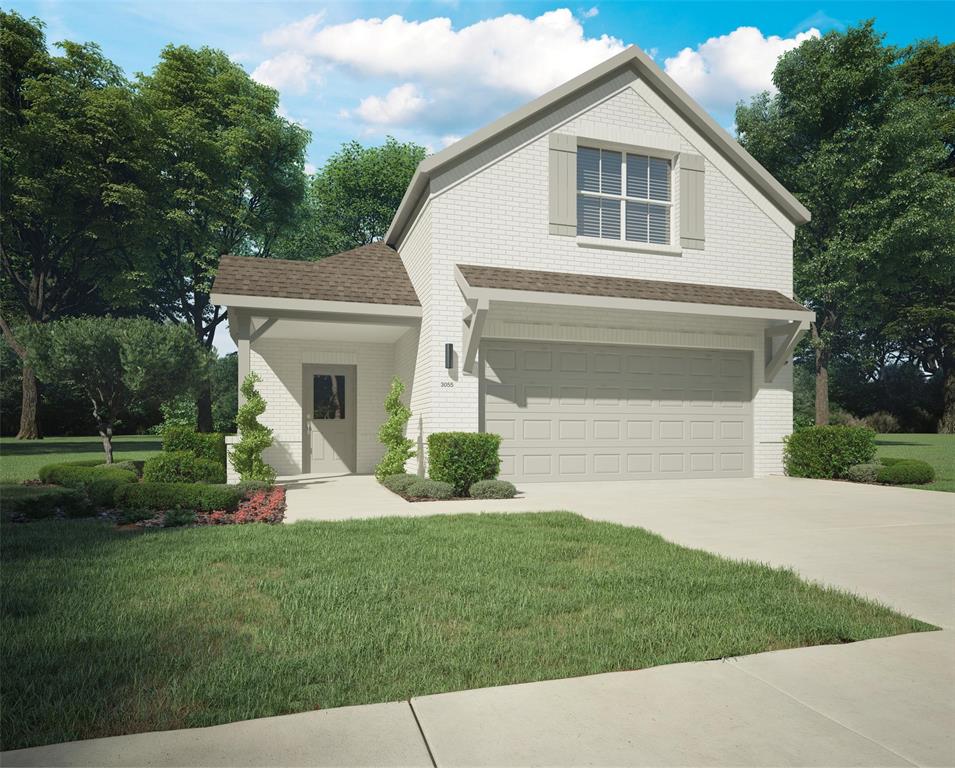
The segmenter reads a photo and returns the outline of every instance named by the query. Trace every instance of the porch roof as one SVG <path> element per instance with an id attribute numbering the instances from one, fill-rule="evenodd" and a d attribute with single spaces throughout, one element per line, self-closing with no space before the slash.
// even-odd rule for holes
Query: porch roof
<path id="1" fill-rule="evenodd" d="M 665 302 L 687 305 L 709 305 L 772 312 L 795 312 L 807 316 L 812 313 L 807 308 L 777 291 L 772 290 L 591 275 L 458 264 L 457 269 L 468 288 L 496 292 L 488 295 L 488 299 L 520 301 L 519 293 L 550 294 L 555 303 L 567 303 L 572 296 L 622 300 L 628 302 Z M 523 300 L 541 303 L 544 299 L 540 296 L 527 297 Z M 668 311 L 679 312 L 683 309 L 674 306 Z M 661 311 L 666 311 L 666 306 L 660 306 Z"/>
<path id="2" fill-rule="evenodd" d="M 366 245 L 316 261 L 301 261 L 232 256 L 223 256 L 212 289 L 216 303 L 231 305 L 247 305 L 248 301 L 237 301 L 235 297 L 256 297 L 324 302 L 421 307 L 418 298 L 398 253 L 381 242 Z"/>

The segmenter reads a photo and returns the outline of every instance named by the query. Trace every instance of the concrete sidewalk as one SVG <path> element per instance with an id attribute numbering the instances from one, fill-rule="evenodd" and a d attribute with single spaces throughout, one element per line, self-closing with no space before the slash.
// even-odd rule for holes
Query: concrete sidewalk
<path id="1" fill-rule="evenodd" d="M 795 649 L 732 659 L 421 697 L 411 701 L 313 712 L 194 730 L 124 736 L 2 753 L 2 765 L 433 765 L 443 766 L 516 765 L 936 765 L 955 766 L 955 498 L 951 494 L 786 478 L 712 481 L 554 484 L 524 487 L 523 498 L 499 502 L 408 503 L 379 487 L 372 477 L 304 478 L 289 490 L 290 519 L 342 519 L 355 516 L 446 514 L 465 512 L 570 509 L 591 518 L 647 528 L 675 542 L 731 556 L 793 567 L 804 577 L 855 591 L 946 629 L 837 646 Z"/>

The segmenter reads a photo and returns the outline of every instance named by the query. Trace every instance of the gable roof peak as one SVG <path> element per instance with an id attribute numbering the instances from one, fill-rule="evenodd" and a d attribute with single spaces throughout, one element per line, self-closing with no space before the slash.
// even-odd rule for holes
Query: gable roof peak
<path id="1" fill-rule="evenodd" d="M 623 68 L 630 68 L 676 110 L 686 121 L 703 135 L 712 145 L 794 224 L 808 223 L 810 212 L 638 46 L 631 45 L 618 54 L 421 161 L 402 200 L 385 236 L 385 243 L 395 246 L 413 218 L 416 205 L 433 175 L 462 161 L 504 134 L 526 124 L 541 113 L 557 105 Z"/>

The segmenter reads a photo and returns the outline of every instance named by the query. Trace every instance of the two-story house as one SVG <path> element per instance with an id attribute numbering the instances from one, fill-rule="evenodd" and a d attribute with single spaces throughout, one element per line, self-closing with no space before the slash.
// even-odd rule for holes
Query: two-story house
<path id="1" fill-rule="evenodd" d="M 397 375 L 405 382 L 412 415 L 408 433 L 419 445 L 418 471 L 425 471 L 425 437 L 436 430 L 488 431 L 502 435 L 502 478 L 522 481 L 761 476 L 782 471 L 782 439 L 792 428 L 791 352 L 813 314 L 792 299 L 792 246 L 796 226 L 809 220 L 809 212 L 643 53 L 634 47 L 421 162 L 384 240 L 315 262 L 224 257 L 214 287 L 213 300 L 229 307 L 230 327 L 239 349 L 239 374 L 258 372 L 276 442 L 266 457 L 281 474 L 372 471 L 383 450 L 376 437 L 390 380 Z"/>

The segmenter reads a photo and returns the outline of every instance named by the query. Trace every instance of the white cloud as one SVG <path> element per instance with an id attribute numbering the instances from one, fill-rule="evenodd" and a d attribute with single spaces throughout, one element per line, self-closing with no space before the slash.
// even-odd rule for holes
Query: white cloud
<path id="1" fill-rule="evenodd" d="M 565 7 L 530 18 L 517 14 L 508 14 L 480 21 L 455 31 L 449 18 L 437 17 L 421 21 L 407 20 L 397 14 L 386 18 L 357 19 L 346 23 L 322 26 L 323 15 L 317 14 L 268 33 L 262 38 L 266 44 L 329 64 L 341 65 L 359 74 L 452 85 L 462 90 L 476 85 L 524 96 L 535 96 L 566 81 L 623 50 L 624 42 L 611 36 L 586 37 L 580 21 Z"/>
<path id="2" fill-rule="evenodd" d="M 778 59 L 784 53 L 798 46 L 802 41 L 821 35 L 815 27 L 791 37 L 765 36 L 756 27 L 740 27 L 728 34 L 710 38 L 695 48 L 684 48 L 676 56 L 665 59 L 665 71 L 695 98 L 709 109 L 719 111 L 729 110 L 739 101 L 764 90 L 774 91 L 772 73 Z"/>
<path id="3" fill-rule="evenodd" d="M 383 98 L 373 95 L 363 99 L 353 112 L 367 124 L 378 126 L 386 126 L 406 124 L 418 115 L 428 103 L 414 84 L 406 83 L 391 89 Z"/>
<path id="4" fill-rule="evenodd" d="M 257 81 L 281 91 L 287 91 L 301 94 L 306 92 L 312 84 L 320 82 L 320 77 L 311 59 L 302 53 L 294 51 L 284 51 L 258 65 L 250 76 Z"/>
<path id="5" fill-rule="evenodd" d="M 314 164 L 310 162 L 306 162 L 304 165 L 304 172 L 308 175 L 312 175 L 316 173 L 317 168 Z"/>
<path id="6" fill-rule="evenodd" d="M 276 109 L 277 115 L 292 123 L 293 123 L 301 127 L 306 127 L 306 120 L 297 118 L 291 115 L 284 104 L 280 101 Z"/>
<path id="7" fill-rule="evenodd" d="M 441 137 L 440 141 L 442 148 L 447 147 L 459 141 L 462 137 L 458 135 L 452 134 L 448 134 Z"/>
<path id="8" fill-rule="evenodd" d="M 589 19 L 595 17 L 599 14 L 599 9 L 595 6 L 585 10 L 580 11 L 580 16 L 585 19 Z"/>

